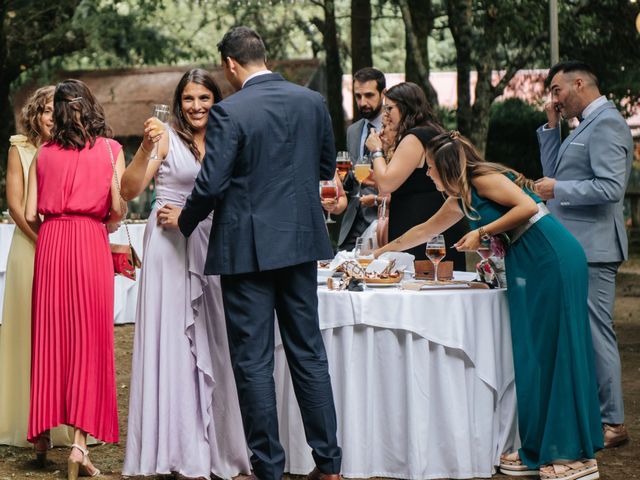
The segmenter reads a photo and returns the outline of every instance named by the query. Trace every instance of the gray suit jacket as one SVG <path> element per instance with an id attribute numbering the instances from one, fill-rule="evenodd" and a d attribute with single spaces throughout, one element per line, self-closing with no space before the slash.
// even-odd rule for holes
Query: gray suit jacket
<path id="1" fill-rule="evenodd" d="M 358 189 L 357 182 L 350 172 L 345 179 L 345 189 L 349 191 L 350 195 L 347 208 L 343 216 L 338 239 L 338 246 L 341 246 L 346 239 L 353 225 L 356 216 L 359 210 L 361 210 L 365 220 L 370 224 L 377 218 L 377 207 L 364 207 L 360 206 L 359 199 L 352 197 L 357 193 Z M 348 127 L 347 132 L 347 148 L 353 162 L 360 157 L 360 142 L 363 128 L 365 127 L 367 121 L 364 119 L 360 119 Z M 377 190 L 373 187 L 363 186 L 361 192 L 362 195 L 371 194 L 377 194 Z"/>
<path id="2" fill-rule="evenodd" d="M 542 126 L 537 130 L 544 176 L 557 179 L 554 191 L 554 199 L 547 201 L 548 208 L 571 232 L 583 246 L 589 262 L 618 262 L 627 258 L 628 245 L 623 216 L 623 200 L 630 173 L 633 153 L 632 137 L 628 125 L 612 103 L 608 102 L 591 114 L 561 143 L 558 129 L 544 130 Z"/>

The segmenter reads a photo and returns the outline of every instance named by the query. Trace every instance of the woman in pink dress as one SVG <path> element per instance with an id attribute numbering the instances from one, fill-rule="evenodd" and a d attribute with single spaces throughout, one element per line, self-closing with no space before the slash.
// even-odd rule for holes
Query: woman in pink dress
<path id="1" fill-rule="evenodd" d="M 108 240 L 108 230 L 115 230 L 127 207 L 120 198 L 114 178 L 114 166 L 120 176 L 124 170 L 124 158 L 120 144 L 110 139 L 111 131 L 105 122 L 103 110 L 85 84 L 76 80 L 65 80 L 57 85 L 54 96 L 54 123 L 50 141 L 40 148 L 30 167 L 25 217 L 37 235 L 33 288 L 31 396 L 28 435 L 29 442 L 36 442 L 42 433 L 58 425 L 65 424 L 74 427 L 74 440 L 68 462 L 68 478 L 75 480 L 80 472 L 93 477 L 100 472 L 89 461 L 86 445 L 87 433 L 105 442 L 118 442 L 113 333 L 113 311 L 114 273 Z"/>

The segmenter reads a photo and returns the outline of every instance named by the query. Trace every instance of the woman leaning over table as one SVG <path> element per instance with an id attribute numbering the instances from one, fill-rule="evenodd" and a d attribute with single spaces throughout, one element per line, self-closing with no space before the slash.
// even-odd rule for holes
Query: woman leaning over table
<path id="1" fill-rule="evenodd" d="M 414 226 L 429 219 L 442 206 L 444 199 L 430 178 L 426 175 L 425 148 L 428 141 L 436 135 L 444 131 L 437 121 L 422 89 L 414 83 L 404 82 L 390 88 L 385 92 L 383 110 L 383 131 L 381 135 L 372 130 L 366 141 L 367 148 L 372 152 L 371 156 L 373 165 L 374 179 L 380 192 L 392 193 L 389 206 L 388 239 L 395 239 Z M 451 244 L 467 231 L 466 223 L 463 219 L 444 232 L 447 244 Z M 455 270 L 466 271 L 465 256 L 462 252 L 448 251 L 444 260 L 453 260 Z M 417 246 L 410 250 L 417 260 L 426 260 L 425 246 Z"/>
<path id="2" fill-rule="evenodd" d="M 138 195 L 155 179 L 156 203 L 149 217 L 144 236 L 144 256 L 137 304 L 124 475 L 148 475 L 176 473 L 189 478 L 230 478 L 241 473 L 251 473 L 229 351 L 219 277 L 203 275 L 212 216 L 201 223 L 187 240 L 177 229 L 177 218 L 200 170 L 205 151 L 205 135 L 210 107 L 221 98 L 219 89 L 209 73 L 198 68 L 184 73 L 174 92 L 172 126 L 165 125 L 155 118 L 146 120 L 143 143 L 123 176 L 122 191 L 124 198 L 131 199 Z M 154 140 L 158 146 L 158 159 L 150 158 Z"/>
<path id="3" fill-rule="evenodd" d="M 38 89 L 27 101 L 21 113 L 20 126 L 24 134 L 14 135 L 10 138 L 6 182 L 7 200 L 10 214 L 16 225 L 8 257 L 0 339 L 0 444 L 28 447 L 27 432 L 29 409 L 29 378 L 31 366 L 31 296 L 33 277 L 33 264 L 37 234 L 26 222 L 24 212 L 27 190 L 28 170 L 38 147 L 49 139 L 53 122 L 53 104 L 54 86 L 47 86 Z M 72 441 L 72 433 L 66 426 L 41 434 L 35 448 L 38 461 L 43 466 L 49 445 L 69 445 Z"/>
<path id="4" fill-rule="evenodd" d="M 587 286 L 588 278 L 586 258 L 579 243 L 547 210 L 533 193 L 533 182 L 504 166 L 484 161 L 469 141 L 455 132 L 438 135 L 428 144 L 427 171 L 438 188 L 449 197 L 433 217 L 376 252 L 376 256 L 388 250 L 403 250 L 424 242 L 466 216 L 474 229 L 460 239 L 454 246 L 461 251 L 473 251 L 479 248 L 481 241 L 507 231 L 512 241 L 505 258 L 518 410 L 518 418 L 522 449 L 501 457 L 500 470 L 507 475 L 539 475 L 544 479 L 596 479 L 599 474 L 594 452 L 602 448 L 603 443 L 587 306 Z"/>
<path id="5" fill-rule="evenodd" d="M 25 217 L 30 226 L 38 235 L 35 254 L 33 292 L 31 393 L 28 440 L 35 443 L 50 428 L 63 424 L 74 427 L 74 440 L 68 460 L 68 479 L 75 480 L 80 473 L 94 477 L 100 473 L 88 458 L 87 433 L 105 442 L 116 443 L 119 437 L 116 400 L 113 327 L 114 273 L 107 232 L 115 230 L 127 207 L 120 199 L 114 169 L 120 177 L 124 170 L 124 157 L 120 144 L 109 138 L 112 132 L 105 121 L 103 109 L 85 84 L 77 80 L 64 80 L 57 85 L 54 96 L 54 112 L 51 139 L 39 149 L 30 167 Z"/>

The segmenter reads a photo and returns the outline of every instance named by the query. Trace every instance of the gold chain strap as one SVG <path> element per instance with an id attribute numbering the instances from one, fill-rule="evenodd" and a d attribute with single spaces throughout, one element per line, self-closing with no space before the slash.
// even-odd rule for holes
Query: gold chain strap
<path id="1" fill-rule="evenodd" d="M 120 185 L 115 165 L 115 163 L 111 147 L 108 139 L 106 137 L 105 140 L 109 153 L 113 172 L 115 179 L 119 197 L 120 202 L 122 207 L 123 201 L 121 194 Z M 127 224 L 124 219 L 123 222 L 128 240 L 129 246 L 132 247 L 132 244 Z M 125 213 L 127 210 L 127 205 L 124 201 Z"/>

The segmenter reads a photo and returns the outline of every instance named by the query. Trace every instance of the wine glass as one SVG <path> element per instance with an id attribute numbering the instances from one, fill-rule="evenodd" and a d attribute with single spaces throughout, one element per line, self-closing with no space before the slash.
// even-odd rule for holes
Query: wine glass
<path id="1" fill-rule="evenodd" d="M 161 122 L 165 123 L 168 121 L 170 112 L 170 106 L 163 104 L 155 104 L 153 108 L 152 116 L 158 118 Z M 158 160 L 158 142 L 155 142 L 151 153 L 150 160 Z"/>
<path id="2" fill-rule="evenodd" d="M 357 160 L 354 166 L 354 174 L 359 184 L 359 188 L 357 193 L 353 198 L 361 198 L 361 186 L 363 181 L 368 178 L 371 173 L 371 160 L 369 156 L 365 155 Z"/>
<path id="3" fill-rule="evenodd" d="M 372 254 L 374 249 L 373 246 L 373 241 L 372 237 L 357 237 L 354 249 L 354 256 L 359 263 L 370 263 L 368 262 L 361 262 L 360 260 L 364 257 Z"/>
<path id="4" fill-rule="evenodd" d="M 340 180 L 344 181 L 345 178 L 352 166 L 351 156 L 350 156 L 349 152 L 345 151 L 338 151 L 336 161 L 336 166 Z"/>
<path id="5" fill-rule="evenodd" d="M 321 180 L 319 186 L 320 195 L 321 199 L 326 200 L 338 200 L 338 189 L 336 184 L 334 180 Z M 332 224 L 336 222 L 331 218 L 330 214 L 327 210 L 327 216 L 325 220 L 325 224 Z"/>
<path id="6" fill-rule="evenodd" d="M 441 260 L 445 257 L 446 253 L 446 247 L 444 237 L 443 235 L 436 235 L 430 240 L 426 244 L 426 254 L 429 259 L 434 265 L 434 282 L 438 284 L 438 266 Z"/>

